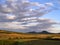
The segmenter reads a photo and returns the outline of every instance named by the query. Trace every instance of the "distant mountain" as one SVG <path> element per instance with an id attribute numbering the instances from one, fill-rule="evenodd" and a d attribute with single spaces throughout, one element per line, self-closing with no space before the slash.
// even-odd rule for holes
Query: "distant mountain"
<path id="1" fill-rule="evenodd" d="M 37 34 L 37 32 L 33 31 L 29 32 L 26 33 L 28 33 Z"/>
<path id="2" fill-rule="evenodd" d="M 29 32 L 27 33 L 38 34 L 52 34 L 50 32 L 46 31 L 39 32 L 31 31 L 33 32 Z"/>
<path id="3" fill-rule="evenodd" d="M 43 34 L 52 34 L 50 32 L 46 31 L 43 31 L 39 33 Z"/>

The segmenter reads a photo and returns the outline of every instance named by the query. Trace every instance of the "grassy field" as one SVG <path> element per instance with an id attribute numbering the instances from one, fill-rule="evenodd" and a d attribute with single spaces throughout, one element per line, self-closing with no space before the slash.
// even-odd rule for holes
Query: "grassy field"
<path id="1" fill-rule="evenodd" d="M 23 33 L 12 32 L 6 31 L 1 31 L 0 29 L 0 45 L 60 45 L 60 34 L 35 34 Z"/>
<path id="2" fill-rule="evenodd" d="M 5 40 L 0 40 L 0 45 L 60 45 L 60 41 L 50 40 L 35 40 L 25 41 L 21 42 L 17 41 Z"/>
<path id="3" fill-rule="evenodd" d="M 32 41 L 22 42 L 21 45 L 60 45 L 60 41 L 56 41 L 50 40 L 34 40 Z"/>

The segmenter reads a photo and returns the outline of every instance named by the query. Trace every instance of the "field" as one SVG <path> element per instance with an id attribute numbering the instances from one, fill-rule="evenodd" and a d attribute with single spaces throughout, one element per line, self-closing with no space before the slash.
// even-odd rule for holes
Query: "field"
<path id="1" fill-rule="evenodd" d="M 35 40 L 25 41 L 21 42 L 17 41 L 5 40 L 0 40 L 0 45 L 60 45 L 60 41 L 50 40 Z"/>
<path id="2" fill-rule="evenodd" d="M 20 33 L 14 32 L 4 31 L 0 30 L 0 45 L 60 45 L 60 34 L 34 34 L 24 33 Z"/>

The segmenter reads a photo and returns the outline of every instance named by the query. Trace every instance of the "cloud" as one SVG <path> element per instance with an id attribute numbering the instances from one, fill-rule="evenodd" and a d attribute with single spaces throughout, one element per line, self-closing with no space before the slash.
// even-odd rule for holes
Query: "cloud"
<path id="1" fill-rule="evenodd" d="M 10 30 L 11 29 L 11 30 L 16 30 L 19 31 L 19 30 L 27 30 L 25 32 L 27 32 L 27 31 L 37 31 L 38 32 L 39 31 L 47 30 L 47 31 L 49 30 L 53 27 L 52 25 L 58 24 L 58 23 L 56 23 L 56 22 L 49 19 L 39 18 L 38 19 L 37 18 L 30 18 L 30 19 L 29 18 L 28 19 L 25 19 L 25 20 L 23 19 L 23 22 L 17 22 L 17 21 L 14 21 L 14 22 L 4 22 L 2 23 L 2 22 L 0 22 L 0 29 L 9 29 Z M 23 31 L 24 32 L 24 31 Z"/>
<path id="2" fill-rule="evenodd" d="M 37 2 L 31 2 L 28 0 L 5 0 L 4 4 L 0 4 L 0 29 L 5 29 L 18 30 L 24 30 L 29 31 L 33 30 L 38 31 L 43 30 L 47 30 L 53 27 L 52 26 L 52 25 L 57 24 L 57 23 L 49 19 L 48 19 L 41 18 L 43 19 L 39 18 L 44 15 L 49 13 L 49 12 L 53 11 L 54 7 L 53 9 L 54 4 L 49 2 L 48 4 L 48 2 L 44 4 L 41 4 Z"/>
<path id="3" fill-rule="evenodd" d="M 50 9 L 48 9 L 49 7 L 47 7 L 46 5 L 52 5 L 52 3 L 46 3 L 46 5 L 45 4 L 41 4 L 37 2 L 29 2 L 28 0 L 6 0 L 4 4 L 0 4 L 0 15 L 5 15 L 3 17 L 5 17 L 4 19 L 3 18 L 1 20 L 3 19 L 3 22 L 4 20 L 7 20 L 5 21 L 6 22 L 6 21 L 14 21 L 14 20 L 19 20 L 20 19 L 21 20 L 22 18 L 26 18 L 26 17 L 40 17 L 43 16 L 44 14 L 46 14 L 52 11 L 51 7 Z M 33 7 L 34 7 L 34 10 Z M 20 3 L 20 2 L 22 2 Z M 6 17 L 8 17 L 6 18 Z M 15 19 L 13 20 L 13 19 Z M 39 6 L 38 6 L 39 5 Z M 52 6 L 51 6 L 52 7 Z M 12 19 L 11 19 L 12 18 Z M 11 20 L 10 19 L 11 19 Z"/>
<path id="4" fill-rule="evenodd" d="M 11 22 L 15 20 L 15 16 L 13 15 L 12 15 L 8 14 L 10 15 L 6 14 L 0 13 L 0 22 Z"/>
<path id="5" fill-rule="evenodd" d="M 45 3 L 46 6 L 54 6 L 54 4 L 52 3 Z"/>
<path id="6" fill-rule="evenodd" d="M 55 27 L 52 25 L 58 24 L 58 23 L 54 21 L 49 19 L 40 18 L 36 19 L 38 18 L 27 18 L 29 19 L 25 19 L 25 20 L 27 23 L 26 22 L 24 26 L 27 27 L 29 27 L 25 30 L 32 31 L 37 31 L 37 32 L 45 30 L 50 31 L 50 29 L 53 30 L 51 29 Z M 37 23 L 37 25 L 33 26 L 35 25 L 31 26 L 26 26 L 30 23 Z M 22 24 L 24 24 L 23 22 Z M 26 20 L 27 20 L 28 21 L 26 21 Z"/>
<path id="7" fill-rule="evenodd" d="M 14 15 L 6 15 L 7 20 L 8 19 L 12 19 L 11 20 L 15 19 L 16 16 Z"/>
<path id="8" fill-rule="evenodd" d="M 25 29 L 25 27 L 18 24 L 21 24 L 18 22 L 7 22 L 3 23 L 5 22 L 0 22 L 0 29 L 5 29 L 3 28 L 8 29 Z"/>

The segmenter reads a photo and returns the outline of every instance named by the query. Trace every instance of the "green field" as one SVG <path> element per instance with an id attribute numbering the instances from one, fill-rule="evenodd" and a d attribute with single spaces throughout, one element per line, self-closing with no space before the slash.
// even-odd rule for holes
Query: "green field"
<path id="1" fill-rule="evenodd" d="M 5 40 L 0 40 L 0 45 L 60 45 L 60 41 L 50 40 L 37 40 L 25 41 L 21 40 L 24 42 L 17 41 Z"/>
<path id="2" fill-rule="evenodd" d="M 32 41 L 22 42 L 21 45 L 60 45 L 60 41 L 56 41 L 50 40 L 36 40 Z"/>

